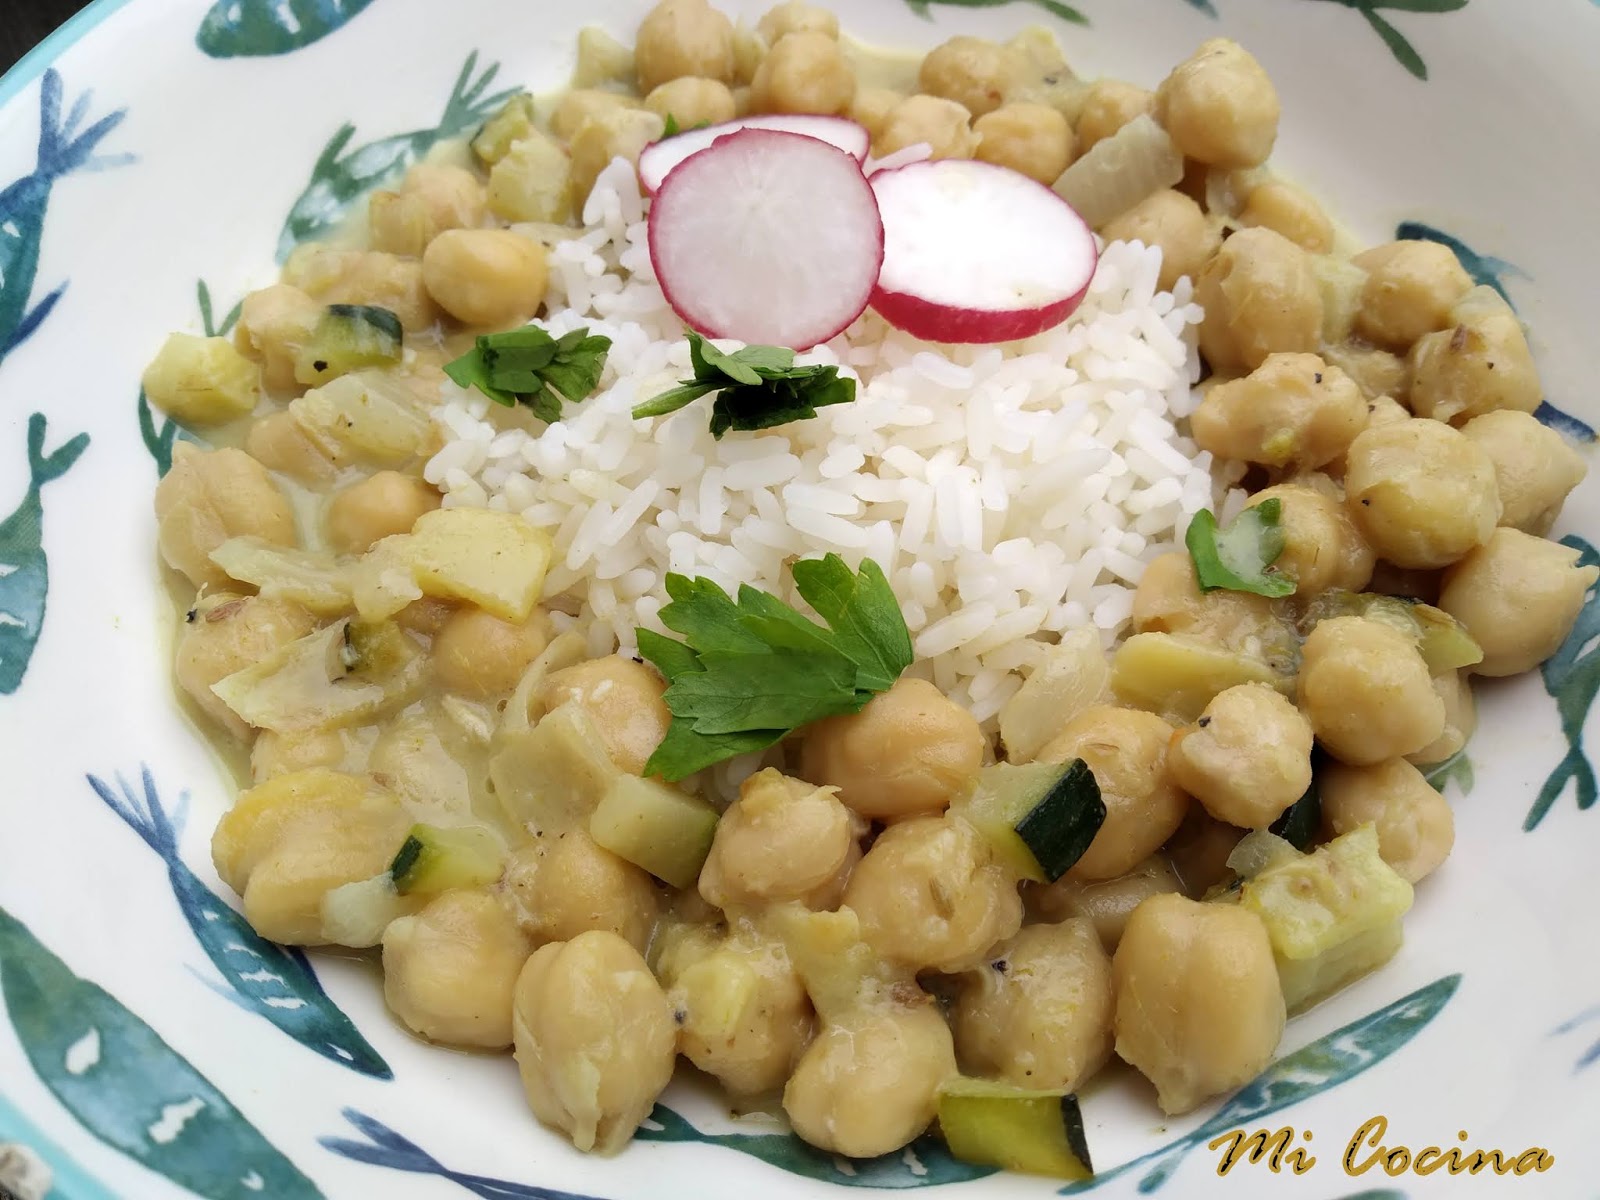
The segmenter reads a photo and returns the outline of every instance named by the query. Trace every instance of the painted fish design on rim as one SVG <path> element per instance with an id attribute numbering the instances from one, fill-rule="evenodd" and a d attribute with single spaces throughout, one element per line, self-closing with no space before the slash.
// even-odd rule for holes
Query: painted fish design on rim
<path id="1" fill-rule="evenodd" d="M 208 888 L 182 860 L 178 844 L 187 810 L 188 794 L 182 793 L 176 811 L 169 816 L 162 804 L 149 768 L 141 770 L 142 792 L 137 792 L 118 776 L 116 788 L 94 775 L 85 776 L 93 791 L 164 861 L 176 903 L 197 940 L 225 983 L 202 980 L 218 994 L 266 1020 L 311 1051 L 342 1066 L 379 1079 L 393 1079 L 391 1068 L 324 991 L 303 951 L 261 939 L 240 914 Z"/>
<path id="2" fill-rule="evenodd" d="M 1360 13 L 1382 40 L 1396 60 L 1417 79 L 1425 82 L 1429 77 L 1428 68 L 1421 56 L 1408 39 L 1392 24 L 1379 11 L 1440 14 L 1458 11 L 1467 5 L 1468 0 L 1328 0 Z"/>
<path id="3" fill-rule="evenodd" d="M 12 694 L 20 687 L 42 630 L 49 586 L 48 561 L 43 548 L 43 487 L 71 469 L 89 443 L 89 435 L 81 433 L 47 456 L 43 449 L 47 418 L 37 412 L 30 417 L 27 431 L 28 489 L 16 510 L 0 524 L 0 695 Z"/>
<path id="4" fill-rule="evenodd" d="M 8 1174 L 8 1153 L 20 1159 L 24 1153 L 32 1158 L 34 1169 L 40 1164 L 50 1173 L 49 1189 L 43 1193 L 46 1197 L 69 1198 L 73 1200 L 118 1200 L 113 1194 L 86 1172 L 77 1162 L 26 1115 L 0 1094 L 0 1197 L 8 1186 L 21 1194 L 14 1176 Z"/>
<path id="5" fill-rule="evenodd" d="M 42 74 L 40 89 L 40 125 L 35 169 L 0 191 L 0 361 L 35 332 L 63 295 L 68 284 L 61 283 L 30 308 L 30 300 L 37 274 L 44 223 L 53 187 L 61 178 L 76 171 L 120 165 L 132 161 L 132 155 L 94 157 L 96 146 L 123 121 L 126 109 L 118 109 L 78 132 L 87 114 L 92 93 L 84 91 L 62 119 L 63 85 L 60 74 L 51 67 Z"/>
<path id="6" fill-rule="evenodd" d="M 76 975 L 20 921 L 0 907 L 0 996 L 27 1058 L 42 1083 L 88 1133 L 151 1170 L 209 1200 L 322 1200 L 322 1193 L 290 1160 L 273 1147 L 215 1086 L 150 1027 L 100 986 Z"/>
<path id="7" fill-rule="evenodd" d="M 1013 2 L 1013 0 L 906 0 L 909 8 L 918 16 L 931 19 L 930 4 L 969 8 L 983 8 L 1000 7 Z M 1079 10 L 1058 0 L 1027 0 L 1043 10 L 1067 22 L 1082 25 L 1089 25 L 1088 18 Z"/>
<path id="8" fill-rule="evenodd" d="M 1538 826 L 1570 783 L 1574 788 L 1579 811 L 1591 809 L 1600 797 L 1595 772 L 1586 755 L 1584 728 L 1600 687 L 1600 597 L 1592 588 L 1569 636 L 1555 654 L 1541 665 L 1540 672 L 1547 693 L 1555 699 L 1562 732 L 1567 744 L 1567 752 L 1546 779 L 1524 821 L 1523 831 L 1530 831 Z M 1580 536 L 1570 535 L 1562 539 L 1562 544 L 1579 551 L 1578 566 L 1600 565 L 1600 551 Z"/>
<path id="9" fill-rule="evenodd" d="M 214 58 L 275 56 L 285 54 L 315 43 L 343 26 L 367 7 L 372 0 L 218 0 L 203 18 L 195 39 L 200 50 Z"/>
<path id="10" fill-rule="evenodd" d="M 327 235 L 343 221 L 350 206 L 371 190 L 393 180 L 425 156 L 435 144 L 477 128 L 516 90 L 511 89 L 485 94 L 500 69 L 498 63 L 491 64 L 474 80 L 478 57 L 476 51 L 467 58 L 457 78 L 437 128 L 401 133 L 345 152 L 357 129 L 352 123 L 343 124 L 319 153 L 307 185 L 293 206 L 280 236 L 277 256 L 281 262 L 300 243 Z"/>

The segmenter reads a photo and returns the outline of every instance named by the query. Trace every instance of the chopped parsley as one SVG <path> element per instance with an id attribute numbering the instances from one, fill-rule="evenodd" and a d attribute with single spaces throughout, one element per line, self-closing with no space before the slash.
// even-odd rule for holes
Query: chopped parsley
<path id="1" fill-rule="evenodd" d="M 472 350 L 444 366 L 447 376 L 463 388 L 476 388 L 495 402 L 510 407 L 521 402 L 543 420 L 552 423 L 560 419 L 563 401 L 577 403 L 591 394 L 597 386 L 612 342 L 606 336 L 591 335 L 585 326 L 556 338 L 539 326 L 530 325 L 521 329 L 478 337 Z"/>

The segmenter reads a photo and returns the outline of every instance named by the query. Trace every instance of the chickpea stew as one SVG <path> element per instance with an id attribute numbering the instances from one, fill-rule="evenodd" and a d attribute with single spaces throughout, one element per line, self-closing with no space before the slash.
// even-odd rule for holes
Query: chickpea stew
<path id="1" fill-rule="evenodd" d="M 951 39 L 902 66 L 850 42 L 834 12 L 789 0 L 746 29 L 701 0 L 660 0 L 627 45 L 586 29 L 572 86 L 551 97 L 516 96 L 476 134 L 372 195 L 354 244 L 300 246 L 276 283 L 246 297 L 233 338 L 170 337 L 143 377 L 150 402 L 207 440 L 178 443 L 155 496 L 160 553 L 183 600 L 174 674 L 197 722 L 248 777 L 212 840 L 216 867 L 259 934 L 288 945 L 336 945 L 381 956 L 385 1000 L 399 1022 L 429 1042 L 514 1055 L 532 1114 L 586 1152 L 623 1149 L 684 1058 L 744 1104 L 775 1096 L 801 1139 L 846 1158 L 888 1154 L 935 1127 L 960 1157 L 1072 1178 L 1091 1173 L 1076 1098 L 1115 1057 L 1148 1078 L 1161 1112 L 1182 1113 L 1248 1082 L 1273 1060 L 1288 1019 L 1392 958 L 1413 893 L 1451 854 L 1453 813 L 1422 772 L 1460 752 L 1476 728 L 1472 679 L 1530 672 L 1562 644 L 1599 572 L 1547 535 L 1587 464 L 1534 415 L 1542 390 L 1521 322 L 1443 246 L 1402 240 L 1356 251 L 1316 198 L 1270 171 L 1280 103 L 1262 66 L 1236 42 L 1209 40 L 1156 87 L 1076 77 L 1050 35 Z M 892 489 L 944 451 L 937 404 L 975 406 L 974 364 L 1032 363 L 1050 343 L 998 337 L 979 351 L 910 340 L 927 393 L 879 391 L 862 340 L 898 337 L 870 312 L 818 349 L 685 337 L 648 263 L 656 244 L 635 166 L 674 132 L 774 116 L 847 121 L 865 131 L 864 179 L 909 163 L 975 164 L 1041 185 L 1094 229 L 1099 274 L 1140 269 L 1177 350 L 1149 470 L 1175 454 L 1165 526 L 1141 527 L 1120 484 L 1017 519 L 1087 531 L 1061 561 L 1124 574 L 1012 610 L 976 607 L 1018 552 L 977 500 L 974 568 L 946 585 L 936 558 L 885 561 L 961 514 Z M 613 498 L 589 526 L 608 477 L 710 449 L 721 481 L 681 514 Z M 677 542 L 740 489 L 772 498 L 789 509 L 755 512 L 723 548 L 781 563 L 784 584 Z M 582 471 L 539 457 L 601 407 L 615 391 L 617 442 Z M 673 335 L 594 317 L 611 274 L 649 288 Z M 866 414 L 918 406 L 893 445 L 873 447 Z M 860 504 L 811 511 L 824 481 L 864 481 Z M 606 221 L 639 231 L 583 281 Z M 641 537 L 656 555 L 602 570 L 605 547 Z M 1100 468 L 1079 449 L 1043 465 L 1092 480 Z M 1087 288 L 1072 322 L 1093 323 L 1109 303 Z M 588 490 L 582 507 L 560 508 L 541 487 Z M 525 458 L 496 477 L 490 443 Z M 684 164 L 748 140 L 733 129 Z M 1025 409 L 1016 454 L 1044 427 Z M 890 504 L 882 542 L 863 513 Z M 759 135 L 812 140 L 804 122 Z M 476 460 L 453 449 L 484 427 Z M 624 357 L 660 351 L 633 375 Z"/>

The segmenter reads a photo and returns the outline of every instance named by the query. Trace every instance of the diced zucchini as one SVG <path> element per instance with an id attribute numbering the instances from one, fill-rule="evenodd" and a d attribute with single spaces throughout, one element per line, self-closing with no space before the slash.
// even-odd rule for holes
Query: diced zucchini
<path id="1" fill-rule="evenodd" d="M 1272 823 L 1270 830 L 1298 850 L 1303 851 L 1307 850 L 1320 832 L 1322 821 L 1322 809 L 1319 790 L 1314 779 L 1304 794 Z"/>
<path id="2" fill-rule="evenodd" d="M 226 540 L 210 554 L 210 558 L 231 578 L 255 586 L 263 597 L 290 600 L 321 616 L 337 615 L 349 610 L 352 603 L 348 581 L 329 554 L 284 547 L 256 537 L 237 537 Z"/>
<path id="3" fill-rule="evenodd" d="M 1105 818 L 1105 809 L 1092 775 L 1081 759 L 1068 764 L 1038 763 L 1019 764 L 1001 763 L 981 769 L 974 790 L 954 803 L 951 809 L 975 827 L 984 836 L 1002 862 L 1023 879 L 1049 883 L 1060 877 L 1082 854 Z"/>
<path id="4" fill-rule="evenodd" d="M 952 1155 L 960 1161 L 1073 1181 L 1087 1180 L 1094 1175 L 1077 1097 L 1059 1092 L 1026 1090 L 990 1081 L 958 1077 L 941 1086 L 938 1101 L 939 1127 Z"/>
<path id="5" fill-rule="evenodd" d="M 560 831 L 586 822 L 622 772 L 611 759 L 597 726 L 578 702 L 570 702 L 550 711 L 534 727 L 503 736 L 490 762 L 490 778 L 504 814 L 513 825 L 539 830 Z"/>
<path id="6" fill-rule="evenodd" d="M 331 461 L 341 466 L 356 462 L 389 467 L 404 465 L 424 452 L 431 443 L 431 422 L 405 383 L 377 370 L 363 370 L 340 376 L 325 385 L 309 390 L 289 404 L 289 413 Z"/>
<path id="7" fill-rule="evenodd" d="M 709 852 L 720 814 L 710 803 L 660 781 L 623 774 L 614 780 L 590 818 L 589 830 L 596 843 L 678 889 L 688 888 L 694 884 Z"/>
<path id="8" fill-rule="evenodd" d="M 580 30 L 577 39 L 577 61 L 570 86 L 574 88 L 587 88 L 614 82 L 632 82 L 634 74 L 634 51 L 603 28 L 596 26 L 586 26 Z"/>
<path id="9" fill-rule="evenodd" d="M 1013 698 L 1002 708 L 999 718 L 1001 738 L 1009 758 L 1019 762 L 1029 761 L 1081 710 L 1099 701 L 1109 681 L 1109 668 L 1099 634 L 1095 630 L 1083 629 L 1066 633 L 1057 646 L 1050 648 Z"/>
<path id="10" fill-rule="evenodd" d="M 1269 830 L 1254 830 L 1240 839 L 1226 859 L 1226 866 L 1243 879 L 1252 878 L 1271 867 L 1285 863 L 1299 861 L 1303 856 L 1301 851 L 1285 838 Z"/>
<path id="11" fill-rule="evenodd" d="M 251 414 L 261 394 L 259 365 L 244 356 L 230 339 L 175 333 L 169 336 L 142 376 L 142 385 L 149 403 L 182 424 L 197 427 L 219 425 Z"/>
<path id="12" fill-rule="evenodd" d="M 1402 943 L 1401 917 L 1412 906 L 1413 887 L 1380 858 L 1375 826 L 1366 824 L 1326 843 L 1311 854 L 1272 864 L 1243 883 L 1239 902 L 1262 917 L 1273 946 L 1286 1003 L 1292 1013 L 1330 995 L 1388 960 Z"/>
<path id="13" fill-rule="evenodd" d="M 1113 659 L 1111 683 L 1114 691 L 1126 704 L 1166 715 L 1184 724 L 1198 719 L 1212 699 L 1229 688 L 1246 683 L 1263 683 L 1283 689 L 1287 682 L 1264 661 L 1249 654 L 1238 653 L 1180 635 L 1152 632 L 1130 636 L 1118 649 Z"/>
<path id="14" fill-rule="evenodd" d="M 418 584 L 426 594 L 469 601 L 495 615 L 517 624 L 526 621 L 539 598 L 552 551 L 551 537 L 516 513 L 467 508 L 447 508 L 424 513 L 413 526 L 408 552 Z"/>
<path id="15" fill-rule="evenodd" d="M 1301 618 L 1301 630 L 1307 634 L 1320 621 L 1341 616 L 1357 616 L 1387 624 L 1413 639 L 1431 674 L 1437 674 L 1477 664 L 1484 658 L 1481 648 L 1462 625 L 1441 609 L 1415 600 L 1373 593 L 1356 593 L 1334 590 L 1318 595 Z"/>
<path id="16" fill-rule="evenodd" d="M 297 382 L 309 386 L 319 386 L 357 369 L 399 363 L 402 353 L 403 331 L 398 317 L 388 309 L 368 305 L 334 304 L 327 307 L 307 340 L 297 353 L 295 375 Z"/>
<path id="17" fill-rule="evenodd" d="M 414 645 L 399 626 L 391 621 L 372 622 L 359 620 L 345 622 L 340 652 L 342 665 L 351 674 L 372 678 L 388 676 L 402 669 L 415 653 Z"/>
<path id="18" fill-rule="evenodd" d="M 385 930 L 394 920 L 418 911 L 424 902 L 424 896 L 408 897 L 399 895 L 389 870 L 378 875 L 334 888 L 324 895 L 322 902 L 322 921 L 329 943 L 355 949 L 371 948 L 380 944 Z"/>
<path id="19" fill-rule="evenodd" d="M 567 152 L 551 138 L 535 129 L 515 141 L 490 169 L 487 193 L 488 208 L 497 216 L 509 222 L 563 223 L 572 216 L 571 187 L 571 165 Z"/>
<path id="20" fill-rule="evenodd" d="M 504 846 L 492 831 L 483 826 L 443 827 L 418 823 L 412 827 L 391 865 L 389 874 L 399 895 L 435 894 L 456 888 L 478 887 L 496 882 L 502 874 L 505 854 Z"/>
<path id="21" fill-rule="evenodd" d="M 514 143 L 527 137 L 536 130 L 536 115 L 533 97 L 526 92 L 518 92 L 507 99 L 500 109 L 484 123 L 472 140 L 470 149 L 484 164 L 491 167 L 504 158 Z"/>
<path id="22" fill-rule="evenodd" d="M 1351 261 L 1334 255 L 1312 255 L 1309 260 L 1322 298 L 1322 341 L 1331 345 L 1338 345 L 1350 338 L 1369 273 Z"/>

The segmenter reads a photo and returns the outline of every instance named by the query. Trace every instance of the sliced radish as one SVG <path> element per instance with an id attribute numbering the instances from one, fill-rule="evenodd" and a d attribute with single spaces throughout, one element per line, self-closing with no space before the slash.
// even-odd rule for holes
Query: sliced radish
<path id="1" fill-rule="evenodd" d="M 1081 302 L 1095 271 L 1098 253 L 1093 233 L 1075 211 L 1049 188 L 1011 169 L 975 161 L 949 159 L 917 163 L 873 174 L 869 183 L 877 198 L 885 233 L 885 261 L 870 305 L 892 325 L 926 340 L 948 343 L 994 343 L 1030 336 L 1063 322 Z"/>
<path id="2" fill-rule="evenodd" d="M 648 220 L 651 263 L 668 302 L 687 325 L 706 335 L 806 350 L 846 329 L 865 310 L 883 262 L 884 234 L 873 193 L 854 158 L 825 141 L 789 132 L 748 128 L 718 138 L 713 145 L 688 157 L 668 176 L 654 200 Z"/>
<path id="3" fill-rule="evenodd" d="M 844 118 L 812 115 L 767 115 L 748 117 L 712 126 L 688 130 L 648 145 L 639 157 L 638 168 L 640 180 L 647 192 L 654 194 L 672 169 L 688 157 L 712 145 L 717 139 L 743 129 L 767 129 L 806 135 L 834 145 L 860 162 L 866 159 L 870 145 L 870 135 L 863 126 Z"/>

